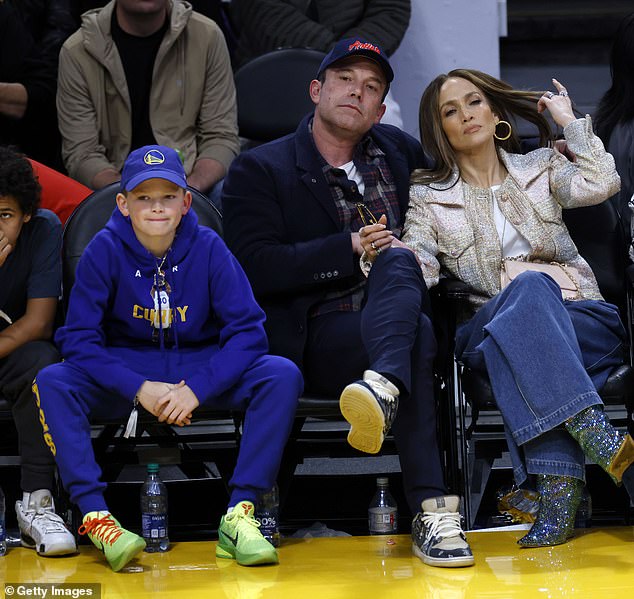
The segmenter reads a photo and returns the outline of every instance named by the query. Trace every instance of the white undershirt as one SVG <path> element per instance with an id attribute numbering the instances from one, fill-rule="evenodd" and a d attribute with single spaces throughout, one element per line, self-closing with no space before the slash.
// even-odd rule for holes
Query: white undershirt
<path id="1" fill-rule="evenodd" d="M 498 234 L 502 247 L 502 258 L 524 255 L 529 255 L 531 252 L 531 247 L 529 243 L 509 221 L 504 215 L 500 209 L 494 193 L 493 198 L 493 213 Z M 500 185 L 496 185 L 489 188 L 494 192 L 499 189 Z"/>
<path id="2" fill-rule="evenodd" d="M 361 175 L 358 170 L 353 161 L 349 161 L 349 162 L 337 168 L 343 169 L 346 173 L 348 179 L 354 181 L 357 185 L 358 191 L 363 198 L 365 186 Z"/>

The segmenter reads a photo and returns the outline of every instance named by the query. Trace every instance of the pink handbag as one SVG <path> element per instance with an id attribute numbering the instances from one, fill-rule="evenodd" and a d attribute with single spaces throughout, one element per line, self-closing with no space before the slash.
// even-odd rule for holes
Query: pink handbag
<path id="1" fill-rule="evenodd" d="M 528 262 L 521 259 L 509 258 L 502 259 L 501 280 L 501 289 L 503 289 L 520 274 L 526 271 L 531 271 L 542 272 L 554 279 L 561 289 L 563 299 L 568 300 L 581 299 L 581 292 L 579 282 L 579 272 L 576 268 L 557 262 Z"/>

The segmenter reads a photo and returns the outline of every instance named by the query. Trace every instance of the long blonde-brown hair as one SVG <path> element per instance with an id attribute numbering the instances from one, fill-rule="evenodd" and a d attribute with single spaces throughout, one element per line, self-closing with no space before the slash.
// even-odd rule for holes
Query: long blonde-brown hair
<path id="1" fill-rule="evenodd" d="M 545 146 L 553 137 L 551 129 L 545 117 L 536 111 L 536 103 L 544 92 L 533 92 L 513 89 L 510 85 L 486 73 L 472 69 L 454 69 L 448 73 L 437 76 L 427 87 L 422 96 L 419 109 L 419 125 L 421 142 L 427 154 L 432 158 L 435 166 L 431 169 L 418 169 L 412 173 L 411 182 L 416 183 L 428 184 L 449 179 L 457 165 L 455 153 L 443 129 L 439 104 L 439 96 L 442 85 L 450 78 L 462 78 L 472 83 L 482 92 L 490 106 L 493 113 L 503 120 L 513 122 L 510 117 L 519 117 L 536 125 L 540 138 L 540 145 Z M 517 134 L 514 129 L 510 137 L 503 141 L 495 139 L 495 144 L 509 152 L 520 152 L 520 143 Z"/>

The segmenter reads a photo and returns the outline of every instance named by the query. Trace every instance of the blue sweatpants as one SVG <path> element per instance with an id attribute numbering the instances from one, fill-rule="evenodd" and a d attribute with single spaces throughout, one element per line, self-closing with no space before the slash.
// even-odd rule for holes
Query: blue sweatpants
<path id="1" fill-rule="evenodd" d="M 230 482 L 230 507 L 242 500 L 255 501 L 260 494 L 272 487 L 276 479 L 285 445 L 293 423 L 298 399 L 304 386 L 300 372 L 292 362 L 280 357 L 267 355 L 255 360 L 232 389 L 204 404 L 222 409 L 245 410 L 243 432 L 237 464 Z M 54 452 L 62 481 L 72 501 L 78 505 L 82 513 L 108 509 L 104 499 L 105 483 L 100 481 L 101 470 L 95 459 L 90 436 L 90 419 L 102 417 L 125 419 L 131 412 L 133 399 L 115 395 L 96 385 L 84 370 L 67 361 L 43 369 L 36 377 L 37 392 L 44 419 L 43 425 L 52 437 Z M 198 372 L 209 359 L 211 348 L 172 351 L 131 348 L 112 349 L 132 368 L 150 380 L 176 383 Z"/>

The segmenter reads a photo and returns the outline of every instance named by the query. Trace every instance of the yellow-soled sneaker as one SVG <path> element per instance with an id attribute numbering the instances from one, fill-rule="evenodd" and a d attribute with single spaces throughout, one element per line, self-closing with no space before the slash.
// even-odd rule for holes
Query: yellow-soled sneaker
<path id="1" fill-rule="evenodd" d="M 265 539 L 259 529 L 260 524 L 254 517 L 254 504 L 249 501 L 241 501 L 228 513 L 222 516 L 218 532 L 219 539 L 216 548 L 216 556 L 225 559 L 235 559 L 238 564 L 247 566 L 280 563 L 275 547 Z"/>
<path id="2" fill-rule="evenodd" d="M 344 418 L 351 424 L 351 429 L 348 435 L 348 443 L 357 450 L 372 454 L 378 453 L 395 417 L 398 407 L 399 390 L 394 384 L 377 372 L 370 370 L 365 370 L 362 381 L 357 381 L 347 386 L 343 391 L 340 397 L 340 409 Z"/>
<path id="3" fill-rule="evenodd" d="M 119 571 L 132 559 L 145 548 L 146 544 L 143 538 L 123 528 L 117 520 L 107 511 L 95 512 L 90 512 L 84 516 L 82 525 L 79 529 L 79 534 L 86 534 L 96 547 L 103 552 L 113 571 Z"/>

